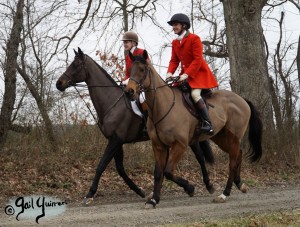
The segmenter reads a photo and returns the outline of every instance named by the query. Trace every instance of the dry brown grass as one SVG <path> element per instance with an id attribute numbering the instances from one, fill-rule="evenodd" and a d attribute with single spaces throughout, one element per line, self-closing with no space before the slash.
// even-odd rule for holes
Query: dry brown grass
<path id="1" fill-rule="evenodd" d="M 74 126 L 57 130 L 58 144 L 59 150 L 51 152 L 44 135 L 42 129 L 36 128 L 30 135 L 11 134 L 5 148 L 0 155 L 0 189 L 1 195 L 0 200 L 2 205 L 10 198 L 14 196 L 40 194 L 53 195 L 71 202 L 80 201 L 88 191 L 94 176 L 95 170 L 107 142 L 96 126 Z M 244 160 L 242 166 L 242 177 L 249 187 L 263 187 L 274 184 L 280 184 L 297 180 L 299 183 L 300 152 L 298 147 L 296 151 L 287 150 L 283 153 L 278 153 L 267 152 L 259 163 L 251 164 Z M 124 166 L 129 176 L 140 186 L 148 192 L 152 191 L 153 179 L 152 175 L 154 164 L 150 141 L 146 142 L 124 145 Z M 228 171 L 228 155 L 212 144 L 215 156 L 216 162 L 213 166 L 208 166 L 209 174 L 218 192 L 222 192 L 226 182 Z M 197 193 L 206 192 L 199 171 L 199 166 L 194 157 L 193 153 L 189 150 L 178 165 L 177 172 L 197 186 Z M 98 193 L 100 195 L 115 191 L 127 193 L 133 193 L 124 183 L 115 170 L 114 162 L 111 162 L 102 176 Z M 173 183 L 165 181 L 163 189 L 182 193 L 182 189 Z"/>

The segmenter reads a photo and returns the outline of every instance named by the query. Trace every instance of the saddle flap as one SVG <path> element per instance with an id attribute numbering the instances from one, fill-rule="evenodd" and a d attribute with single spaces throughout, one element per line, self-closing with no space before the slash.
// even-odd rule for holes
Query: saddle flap
<path id="1" fill-rule="evenodd" d="M 195 116 L 197 118 L 199 118 L 199 115 L 197 110 L 195 106 L 191 96 L 190 93 L 191 92 L 182 92 L 183 102 L 185 106 L 191 114 Z"/>
<path id="2" fill-rule="evenodd" d="M 199 114 L 197 109 L 194 104 L 193 100 L 190 93 L 190 89 L 181 89 L 183 98 L 183 102 L 185 106 L 189 111 L 191 114 L 198 118 L 199 118 Z M 206 102 L 206 98 L 208 98 L 212 96 L 212 90 L 210 89 L 202 89 L 201 92 L 201 96 L 208 107 L 207 103 Z"/>

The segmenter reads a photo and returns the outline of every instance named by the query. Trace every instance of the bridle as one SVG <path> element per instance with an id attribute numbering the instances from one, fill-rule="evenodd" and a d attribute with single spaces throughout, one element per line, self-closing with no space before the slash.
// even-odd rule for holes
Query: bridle
<path id="1" fill-rule="evenodd" d="M 149 89 L 145 89 L 143 85 L 143 84 L 146 79 L 148 75 L 149 73 L 150 75 L 150 68 L 147 64 L 146 69 L 144 72 L 144 74 L 140 81 L 138 81 L 130 76 L 129 80 L 131 80 L 135 82 L 139 87 L 139 90 L 142 91 L 146 91 Z M 151 82 L 151 78 L 150 76 L 150 80 Z"/>
<path id="2" fill-rule="evenodd" d="M 146 69 L 143 76 L 139 81 L 134 78 L 133 78 L 130 76 L 129 80 L 131 80 L 135 82 L 139 87 L 139 91 L 142 92 L 142 91 L 146 93 L 147 92 L 151 92 L 149 91 L 154 90 L 155 92 L 160 88 L 167 86 L 169 87 L 169 84 L 165 84 L 156 88 L 155 85 L 153 85 L 154 87 L 145 88 L 143 84 L 149 74 L 150 86 L 152 83 L 152 82 L 150 74 L 150 68 L 148 64 L 146 63 L 141 62 L 141 63 L 146 65 Z M 154 125 L 156 130 L 156 125 L 162 121 L 170 112 L 174 106 L 175 104 L 175 94 L 173 89 L 171 89 L 173 96 L 173 101 L 171 106 L 167 112 L 161 118 L 155 122 L 153 122 L 153 119 L 151 119 Z M 148 105 L 149 108 L 154 106 L 156 95 L 154 95 L 154 97 L 152 105 Z M 144 101 L 147 102 L 147 99 Z M 149 117 L 150 119 L 150 116 Z"/>
<path id="3" fill-rule="evenodd" d="M 67 82 L 67 87 L 75 86 L 73 87 L 77 88 L 75 87 L 79 85 L 80 88 L 80 85 L 73 81 L 72 82 L 72 78 L 65 72 L 62 74 L 65 75 L 69 80 Z M 79 59 L 81 64 L 80 64 L 83 69 L 84 69 L 85 75 L 87 77 L 89 75 L 87 71 L 85 63 L 86 59 L 86 55 L 84 55 L 84 59 L 83 60 Z M 75 58 L 78 58 L 78 56 L 75 56 Z"/>

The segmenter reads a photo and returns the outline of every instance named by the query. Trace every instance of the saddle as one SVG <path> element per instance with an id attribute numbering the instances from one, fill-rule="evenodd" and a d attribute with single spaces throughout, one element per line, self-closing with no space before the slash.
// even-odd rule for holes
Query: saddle
<path id="1" fill-rule="evenodd" d="M 194 104 L 193 100 L 191 96 L 191 89 L 187 82 L 185 82 L 178 86 L 179 88 L 182 92 L 183 102 L 185 106 L 191 114 L 197 118 L 200 118 L 200 116 L 197 109 Z M 203 99 L 208 109 L 210 105 L 207 103 L 206 99 L 211 97 L 212 95 L 212 90 L 210 89 L 202 89 L 201 92 L 201 96 Z"/>
<path id="2" fill-rule="evenodd" d="M 178 86 L 179 88 L 182 92 L 183 102 L 188 111 L 199 120 L 197 125 L 195 128 L 195 130 L 191 140 L 190 143 L 191 144 L 198 142 L 198 139 L 201 134 L 202 134 L 201 130 L 201 126 L 202 122 L 200 116 L 197 109 L 194 104 L 193 100 L 191 96 L 191 89 L 187 82 L 184 82 Z M 202 89 L 201 92 L 201 96 L 203 99 L 207 107 L 208 110 L 209 106 L 213 107 L 212 105 L 208 104 L 206 99 L 210 98 L 212 95 L 212 90 L 210 89 Z"/>

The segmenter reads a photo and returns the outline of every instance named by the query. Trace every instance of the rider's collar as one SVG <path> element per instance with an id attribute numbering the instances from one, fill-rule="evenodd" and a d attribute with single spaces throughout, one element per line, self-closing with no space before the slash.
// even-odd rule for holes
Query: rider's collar
<path id="1" fill-rule="evenodd" d="M 180 34 L 177 38 L 177 40 L 181 41 L 183 39 L 187 32 L 185 29 L 181 34 L 181 36 Z"/>
<path id="2" fill-rule="evenodd" d="M 133 46 L 130 50 L 131 53 L 133 54 L 133 53 L 137 47 L 138 46 Z"/>

